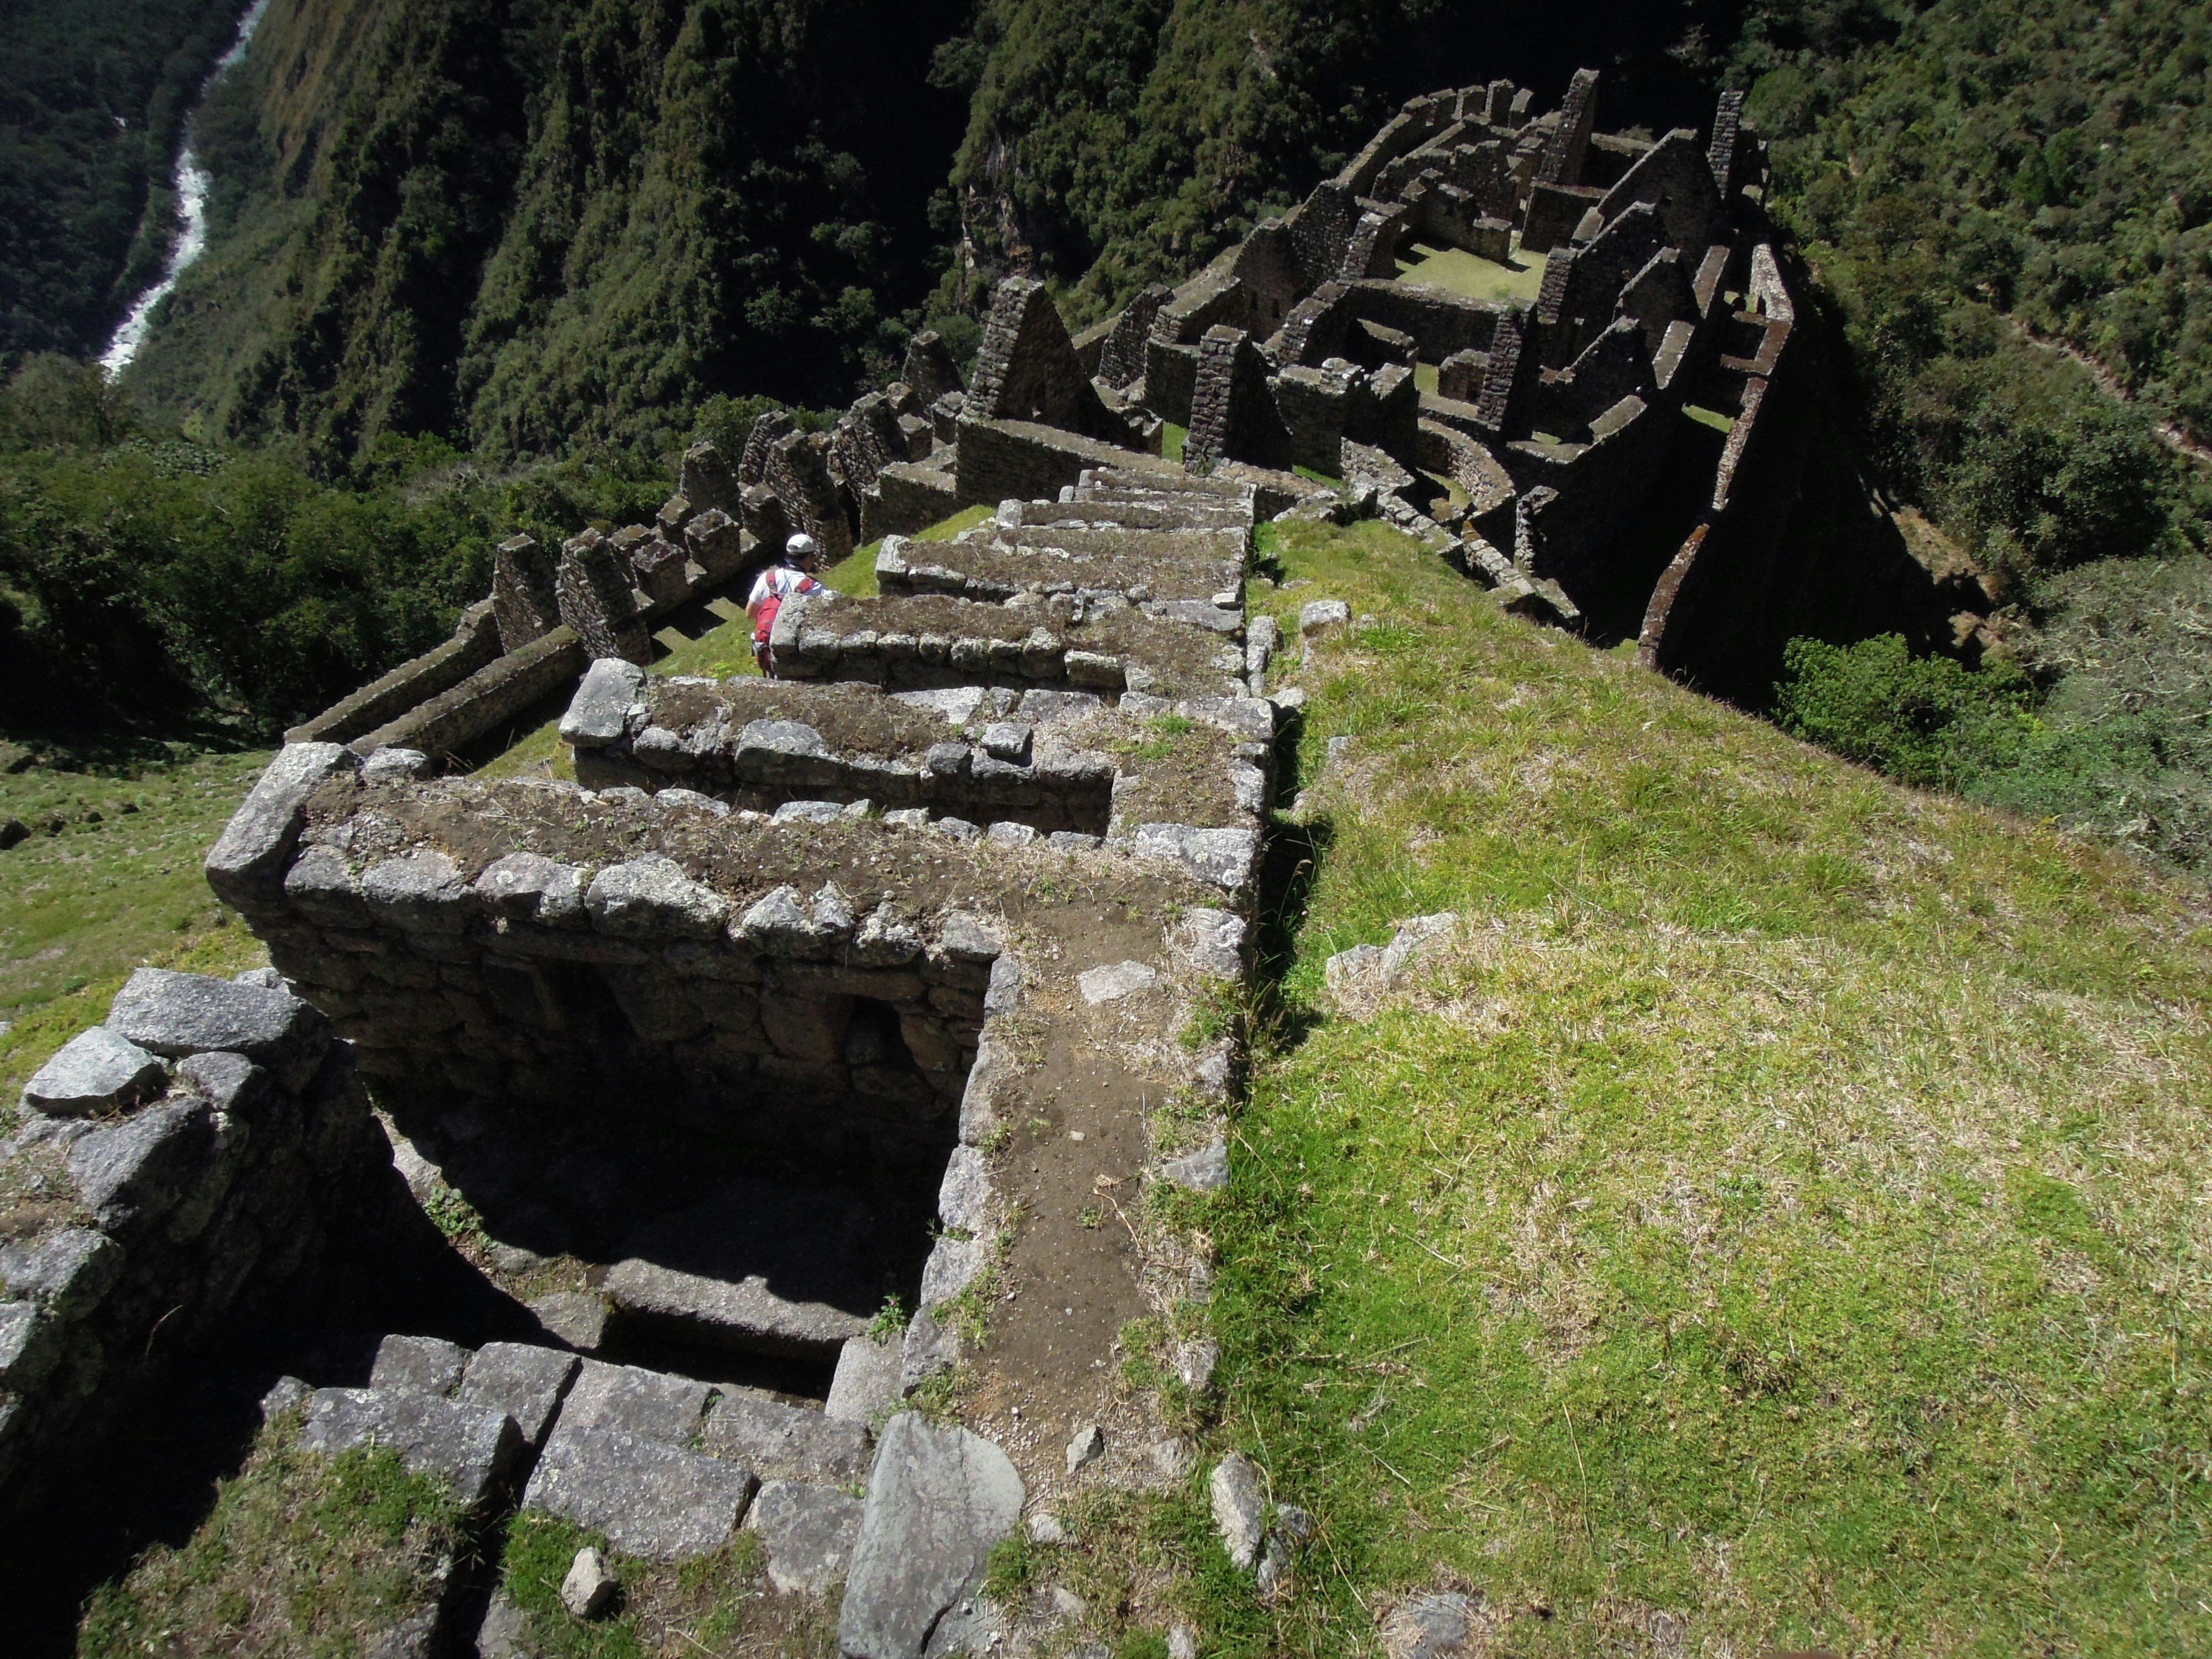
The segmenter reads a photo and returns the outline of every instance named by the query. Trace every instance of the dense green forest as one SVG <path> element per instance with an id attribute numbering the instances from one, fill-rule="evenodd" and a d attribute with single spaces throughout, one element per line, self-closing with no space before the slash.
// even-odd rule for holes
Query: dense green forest
<path id="1" fill-rule="evenodd" d="M 193 442 L 143 422 L 98 371 L 51 354 L 33 359 L 0 396 L 0 704 L 10 737 L 77 740 L 105 730 L 157 735 L 216 715 L 243 737 L 265 738 L 449 634 L 459 611 L 489 591 L 492 547 L 519 529 L 548 539 L 648 518 L 669 490 L 665 466 L 633 451 L 604 451 L 546 460 L 490 477 L 441 439 L 385 437 L 374 459 L 343 483 L 321 482 L 279 453 Z M 726 438 L 759 406 L 709 404 L 704 429 Z"/>
<path id="2" fill-rule="evenodd" d="M 1887 499 L 1918 507 L 1980 569 L 2011 648 L 1978 673 L 1942 660 L 1911 660 L 1897 640 L 1804 645 L 1794 653 L 1776 711 L 1792 729 L 1906 778 L 2086 826 L 2191 864 L 2212 854 L 2211 565 L 2203 557 L 2212 496 L 2205 471 L 2170 440 L 2204 427 L 2212 358 L 2212 131 L 2204 76 L 2212 30 L 2203 9 L 2164 0 L 2101 8 L 2054 0 L 1945 0 L 1923 10 L 1824 20 L 1809 12 L 1753 18 L 1735 55 L 1753 116 L 1773 144 L 1776 214 L 1798 234 L 1851 372 L 1852 422 L 1870 477 Z"/>
<path id="3" fill-rule="evenodd" d="M 0 7 L 0 379 L 33 351 L 94 354 L 133 294 L 150 282 L 169 240 L 167 183 L 179 128 L 197 88 L 234 36 L 240 8 L 237 0 L 45 0 Z"/>
<path id="4" fill-rule="evenodd" d="M 188 272 L 131 382 L 154 413 L 250 443 L 285 442 L 324 477 L 360 464 L 384 433 L 434 433 L 501 459 L 600 442 L 662 447 L 717 392 L 839 402 L 891 361 L 947 253 L 929 216 L 962 110 L 957 96 L 926 83 L 929 52 L 954 21 L 947 3 L 769 0 L 274 0 L 245 65 L 219 88 L 204 122 L 210 165 L 223 179 L 210 256 Z"/>

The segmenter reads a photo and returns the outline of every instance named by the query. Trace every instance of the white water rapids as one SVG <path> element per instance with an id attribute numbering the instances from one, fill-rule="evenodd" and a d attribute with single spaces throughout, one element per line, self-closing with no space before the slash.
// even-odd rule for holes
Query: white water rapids
<path id="1" fill-rule="evenodd" d="M 241 20 L 235 41 L 211 70 L 185 124 L 185 138 L 178 159 L 174 188 L 184 226 L 173 247 L 160 280 L 137 297 L 99 362 L 111 380 L 129 365 L 143 343 L 156 307 L 173 292 L 182 272 L 204 252 L 206 244 L 206 200 L 210 180 L 190 147 L 191 124 L 217 81 L 243 58 L 251 39 L 270 1 L 256 0 Z"/>

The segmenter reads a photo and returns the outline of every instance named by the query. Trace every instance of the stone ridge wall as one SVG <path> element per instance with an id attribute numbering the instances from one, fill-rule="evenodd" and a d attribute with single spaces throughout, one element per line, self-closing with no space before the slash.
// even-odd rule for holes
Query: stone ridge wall
<path id="1" fill-rule="evenodd" d="M 31 1082 L 9 1160 L 67 1200 L 54 1223 L 0 1249 L 0 1522 L 27 1520 L 46 1492 L 131 1423 L 144 1401 L 188 1363 L 231 1350 L 265 1322 L 305 1305 L 326 1249 L 389 1179 L 392 1153 L 356 1079 L 351 1055 L 314 1007 L 278 988 L 142 968 L 115 999 L 106 1024 L 75 1038 Z"/>
<path id="2" fill-rule="evenodd" d="M 653 686 L 617 690 L 616 696 L 639 698 L 618 736 L 603 744 L 574 737 L 577 777 L 587 787 L 679 787 L 707 794 L 732 807 L 770 811 L 793 800 L 870 803 L 882 810 L 922 808 L 981 825 L 1006 821 L 1042 831 L 1103 836 L 1110 825 L 1117 773 L 1113 758 L 1097 750 L 1069 750 L 1056 742 L 1059 724 L 1010 720 L 993 724 L 981 744 L 960 741 L 961 727 L 948 724 L 926 751 L 889 757 L 831 750 L 817 727 L 795 719 L 759 719 L 732 724 L 726 709 L 670 727 L 656 723 Z M 1093 710 L 1102 706 L 1096 696 L 1059 694 Z M 595 666 L 595 677 L 618 672 L 611 663 Z M 589 699 L 597 689 L 588 678 L 578 698 Z"/>
<path id="3" fill-rule="evenodd" d="M 284 734 L 288 742 L 323 741 L 349 742 L 392 720 L 420 703 L 458 684 L 498 656 L 502 647 L 491 604 L 487 600 L 464 611 L 452 640 L 394 669 Z"/>
<path id="4" fill-rule="evenodd" d="M 865 1163 L 916 1155 L 939 1142 L 965 1086 L 998 936 L 966 913 L 924 914 L 824 883 L 814 890 L 729 891 L 698 879 L 663 854 L 571 865 L 528 852 L 459 856 L 422 836 L 395 833 L 398 812 L 466 819 L 504 808 L 512 824 L 534 810 L 592 813 L 593 797 L 575 789 L 504 786 L 457 796 L 447 783 L 359 785 L 343 750 L 270 769 L 210 860 L 210 880 L 237 897 L 282 974 L 328 1014 L 373 1083 L 442 1091 L 544 1111 L 605 1112 L 611 1098 L 738 1143 L 785 1147 Z M 859 1055 L 846 1042 L 860 1001 L 890 1012 L 900 1052 Z M 305 803 L 317 787 L 347 811 L 306 831 Z"/>
<path id="5" fill-rule="evenodd" d="M 1738 412 L 1717 472 L 1711 507 L 1654 586 L 1639 634 L 1638 659 L 1642 665 L 1725 693 L 1757 693 L 1771 680 L 1776 651 L 1759 646 L 1771 632 L 1765 623 L 1778 599 L 1780 539 L 1806 459 L 1812 424 L 1803 346 L 1792 344 L 1793 297 L 1771 248 L 1763 243 L 1753 251 L 1753 292 L 1765 313 L 1739 313 L 1735 325 L 1755 332 L 1759 349 L 1753 359 L 1723 358 L 1723 381 L 1731 367 L 1743 372 L 1734 400 Z"/>

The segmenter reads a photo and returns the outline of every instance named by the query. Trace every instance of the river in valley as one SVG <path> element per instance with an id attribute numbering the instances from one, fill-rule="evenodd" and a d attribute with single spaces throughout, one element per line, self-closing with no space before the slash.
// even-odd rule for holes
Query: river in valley
<path id="1" fill-rule="evenodd" d="M 211 70 L 184 125 L 185 140 L 178 157 L 173 187 L 182 225 L 159 280 L 137 297 L 99 361 L 110 378 L 120 374 L 135 357 L 150 327 L 155 311 L 174 289 L 181 274 L 203 253 L 206 245 L 206 202 L 210 179 L 195 155 L 191 141 L 191 125 L 216 82 L 243 58 L 252 35 L 267 7 L 268 0 L 256 0 L 241 19 L 236 40 Z"/>

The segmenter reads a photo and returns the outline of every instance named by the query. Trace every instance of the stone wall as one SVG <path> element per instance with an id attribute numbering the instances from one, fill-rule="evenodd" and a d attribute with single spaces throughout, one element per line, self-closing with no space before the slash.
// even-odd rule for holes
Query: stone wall
<path id="1" fill-rule="evenodd" d="M 1030 422 L 963 419 L 960 426 L 956 497 L 960 507 L 1011 499 L 1050 498 L 1078 483 L 1085 469 L 1104 465 L 1146 467 L 1147 456 L 1071 432 Z M 1164 470 L 1169 465 L 1153 456 L 1148 465 Z"/>
<path id="2" fill-rule="evenodd" d="M 75 1037 L 32 1080 L 24 1095 L 22 1126 L 5 1150 L 16 1183 L 45 1193 L 47 1204 L 18 1206 L 15 1219 L 33 1218 L 0 1253 L 0 1523 L 22 1521 L 82 1460 L 129 1428 L 149 1395 L 191 1364 L 219 1356 L 311 1295 L 326 1248 L 389 1177 L 391 1151 L 356 1077 L 351 1055 L 316 1008 L 281 989 L 142 968 L 116 998 L 105 1024 Z"/>
<path id="3" fill-rule="evenodd" d="M 344 751 L 309 744 L 280 756 L 209 860 L 210 881 L 244 911 L 283 974 L 327 1015 L 373 1084 L 460 1095 L 540 1115 L 633 1114 L 642 1126 L 676 1124 L 723 1147 L 770 1146 L 861 1165 L 943 1156 L 974 1054 L 998 935 L 973 916 L 882 904 L 880 893 L 841 894 L 828 872 L 793 883 L 770 879 L 775 861 L 738 854 L 748 835 L 704 807 L 695 808 L 694 841 L 721 847 L 719 857 L 621 856 L 641 813 L 663 830 L 683 828 L 680 802 L 603 800 L 569 787 L 363 781 Z M 598 853 L 589 860 L 516 850 L 534 822 Z M 497 857 L 471 830 L 489 808 L 509 825 Z M 744 871 L 740 887 L 714 878 L 720 868 Z M 751 836 L 803 834 L 763 825 Z"/>
<path id="4" fill-rule="evenodd" d="M 349 741 L 386 723 L 421 702 L 460 683 L 501 653 L 503 642 L 492 602 L 471 606 L 463 614 L 453 638 L 429 652 L 403 664 L 287 732 L 287 741 Z"/>

